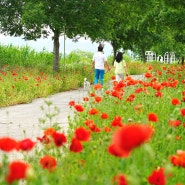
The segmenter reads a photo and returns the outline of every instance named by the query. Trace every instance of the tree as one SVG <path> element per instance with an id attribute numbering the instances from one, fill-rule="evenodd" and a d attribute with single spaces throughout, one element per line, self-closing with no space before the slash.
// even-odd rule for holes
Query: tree
<path id="1" fill-rule="evenodd" d="M 103 40 L 110 42 L 113 48 L 114 57 L 115 59 L 116 54 L 119 49 L 124 48 L 124 50 L 131 49 L 130 38 L 128 38 L 128 33 L 132 26 L 132 21 L 131 17 L 133 6 L 133 4 L 138 0 L 126 0 L 118 1 L 120 0 L 117 1 L 111 1 L 107 4 L 109 4 L 109 16 L 107 21 L 109 22 L 109 27 L 107 27 L 105 32 L 104 35 L 101 35 Z"/>
<path id="2" fill-rule="evenodd" d="M 121 3 L 117 1 L 116 0 L 113 4 L 112 12 L 111 17 L 112 26 L 110 30 L 108 30 L 110 34 L 109 35 L 110 37 L 108 38 L 113 48 L 114 58 L 115 58 L 117 52 L 120 48 L 129 49 L 128 42 L 128 35 L 127 33 L 130 27 L 130 19 L 129 21 L 130 13 L 130 8 L 131 4 L 126 1 L 125 3 L 124 1 Z"/>
<path id="3" fill-rule="evenodd" d="M 20 36 L 22 34 L 23 30 L 21 22 L 22 8 L 22 4 L 23 2 L 19 0 L 1 0 L 0 3 L 0 33 L 2 33 L 6 35 L 16 36 Z"/>
<path id="4" fill-rule="evenodd" d="M 0 13 L 1 17 L 0 22 L 2 27 L 1 31 L 4 33 L 16 36 L 19 35 L 24 35 L 24 38 L 29 40 L 36 39 L 42 37 L 47 37 L 52 34 L 53 36 L 53 49 L 54 55 L 53 70 L 55 71 L 59 70 L 59 46 L 60 48 L 59 38 L 61 34 L 64 34 L 71 38 L 84 35 L 86 32 L 93 39 L 100 37 L 103 32 L 104 32 L 104 28 L 108 25 L 107 20 L 108 13 L 107 8 L 107 1 L 91 0 L 82 1 L 80 0 L 73 1 L 69 0 L 16 0 L 3 0 L 0 4 L 0 10 L 4 10 Z M 17 32 L 16 28 L 19 28 Z"/>
<path id="5" fill-rule="evenodd" d="M 177 0 L 162 0 L 164 1 L 164 5 L 168 8 L 167 9 L 164 13 L 163 11 L 163 24 L 164 26 L 168 26 L 170 28 L 174 31 L 177 31 L 174 33 L 174 37 L 176 41 L 181 43 L 185 43 L 185 8 L 185 1 Z"/>
<path id="6" fill-rule="evenodd" d="M 145 51 L 151 49 L 159 40 L 160 36 L 157 32 L 157 26 L 158 20 L 157 22 L 159 11 L 160 13 L 160 7 L 159 9 L 160 4 L 158 1 L 148 0 L 143 0 L 139 1 L 135 0 L 127 0 L 123 1 L 116 1 L 112 2 L 112 12 L 108 22 L 112 22 L 112 28 L 108 30 L 109 34 L 107 38 L 105 36 L 105 40 L 110 41 L 114 52 L 114 57 L 117 51 L 121 48 L 130 49 L 135 52 L 139 52 L 145 62 Z"/>
<path id="7" fill-rule="evenodd" d="M 183 1 L 175 0 L 162 0 L 161 3 L 160 11 L 158 16 L 157 25 L 158 25 L 156 31 L 159 36 L 160 42 L 156 43 L 153 47 L 157 52 L 162 53 L 173 51 L 174 51 L 177 57 L 178 57 L 182 56 L 180 55 L 185 52 L 184 45 L 183 47 L 185 40 L 185 25 L 184 21 L 185 17 L 185 4 Z"/>

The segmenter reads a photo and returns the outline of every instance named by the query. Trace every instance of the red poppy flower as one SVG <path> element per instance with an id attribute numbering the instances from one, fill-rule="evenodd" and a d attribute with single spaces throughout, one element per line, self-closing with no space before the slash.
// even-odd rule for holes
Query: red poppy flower
<path id="1" fill-rule="evenodd" d="M 46 155 L 47 156 L 45 156 L 40 159 L 40 163 L 42 167 L 43 168 L 49 170 L 51 172 L 56 169 L 57 163 L 56 159 L 54 157 Z"/>
<path id="2" fill-rule="evenodd" d="M 127 157 L 129 156 L 130 152 L 131 151 L 125 151 L 127 150 L 123 151 L 121 151 L 115 146 L 117 145 L 112 144 L 110 146 L 109 144 L 108 150 L 109 154 L 113 155 L 114 156 L 122 158 Z"/>
<path id="3" fill-rule="evenodd" d="M 91 124 L 88 126 L 91 131 L 94 131 L 96 128 L 97 127 L 96 124 Z"/>
<path id="4" fill-rule="evenodd" d="M 140 93 L 145 90 L 142 88 L 137 88 L 136 90 L 135 88 L 135 93 Z"/>
<path id="5" fill-rule="evenodd" d="M 102 101 L 102 97 L 98 96 L 96 96 L 95 99 L 96 102 L 98 103 Z"/>
<path id="6" fill-rule="evenodd" d="M 156 93 L 155 91 L 155 96 L 158 97 L 162 97 L 162 92 L 158 91 Z"/>
<path id="7" fill-rule="evenodd" d="M 159 83 L 157 83 L 157 78 L 153 78 L 153 80 L 152 78 L 150 82 L 156 82 L 153 84 L 154 86 Z"/>
<path id="8" fill-rule="evenodd" d="M 46 135 L 48 135 L 52 136 L 55 131 L 56 133 L 56 130 L 55 129 L 51 127 L 52 128 L 48 128 L 44 131 L 44 135 L 48 136 Z"/>
<path id="9" fill-rule="evenodd" d="M 176 127 L 180 125 L 182 123 L 178 120 L 169 120 L 169 126 L 174 127 Z"/>
<path id="10" fill-rule="evenodd" d="M 62 133 L 54 132 L 56 133 L 53 133 L 52 137 L 53 137 L 55 145 L 58 147 L 62 146 L 65 142 L 66 143 L 67 140 L 65 135 Z"/>
<path id="11" fill-rule="evenodd" d="M 152 78 L 152 74 L 147 72 L 146 74 L 145 72 L 145 76 L 144 74 L 145 78 Z"/>
<path id="12" fill-rule="evenodd" d="M 96 96 L 95 93 L 90 93 L 90 97 L 95 97 Z"/>
<path id="13" fill-rule="evenodd" d="M 160 91 L 163 87 L 160 83 L 156 82 L 152 84 L 153 89 L 154 89 L 158 91 Z"/>
<path id="14" fill-rule="evenodd" d="M 171 163 L 175 166 L 177 166 L 185 168 L 185 151 L 179 150 L 177 151 L 177 155 L 173 155 L 170 157 Z"/>
<path id="15" fill-rule="evenodd" d="M 182 117 L 184 117 L 185 115 L 185 108 L 184 108 L 180 110 Z"/>
<path id="16" fill-rule="evenodd" d="M 100 112 L 95 108 L 91 108 L 93 109 L 90 109 L 88 113 L 90 114 L 88 115 L 96 115 Z"/>
<path id="17" fill-rule="evenodd" d="M 85 109 L 81 106 L 83 105 L 74 105 L 74 108 L 79 112 L 83 112 L 84 110 Z"/>
<path id="18" fill-rule="evenodd" d="M 143 105 L 141 104 L 137 104 L 139 105 L 134 106 L 134 110 L 138 111 L 142 111 Z"/>
<path id="19" fill-rule="evenodd" d="M 116 127 L 114 126 L 119 126 L 119 127 L 123 126 L 122 121 L 122 117 L 120 116 L 115 116 L 113 122 L 112 120 L 111 126 Z"/>
<path id="20" fill-rule="evenodd" d="M 36 142 L 33 142 L 31 139 L 27 138 L 29 139 L 25 139 L 19 142 L 19 149 L 23 150 L 24 151 L 29 151 L 30 150 L 35 146 Z"/>
<path id="21" fill-rule="evenodd" d="M 2 137 L 4 138 L 0 138 L 0 149 L 6 152 L 9 152 L 15 149 L 18 149 L 18 142 L 15 140 L 11 138 L 7 137 Z"/>
<path id="22" fill-rule="evenodd" d="M 85 142 L 90 140 L 91 135 L 90 131 L 85 129 L 86 128 L 80 127 L 76 129 L 75 132 L 75 138 L 81 141 L 84 141 Z"/>
<path id="23" fill-rule="evenodd" d="M 180 105 L 180 100 L 176 98 L 173 98 L 171 102 L 173 106 L 174 105 Z"/>
<path id="24" fill-rule="evenodd" d="M 90 131 L 97 132 L 101 132 L 101 129 L 95 125 L 95 127 L 90 129 L 92 130 Z"/>
<path id="25" fill-rule="evenodd" d="M 121 99 L 122 97 L 122 93 L 121 95 L 120 91 L 116 90 L 113 90 L 111 93 L 111 95 L 114 97 L 118 97 L 116 98 Z"/>
<path id="26" fill-rule="evenodd" d="M 8 183 L 12 183 L 16 180 L 18 180 L 26 178 L 26 173 L 29 167 L 29 165 L 24 162 L 20 161 L 14 161 L 10 163 L 8 167 L 8 175 L 6 176 L 6 180 Z"/>
<path id="27" fill-rule="evenodd" d="M 105 128 L 104 126 L 104 131 L 107 132 L 111 132 L 111 128 L 110 128 L 106 126 Z"/>
<path id="28" fill-rule="evenodd" d="M 163 168 L 159 168 L 161 169 L 154 170 L 150 176 L 148 176 L 148 182 L 153 185 L 165 185 L 166 183 L 166 179 L 165 175 L 164 170 Z"/>
<path id="29" fill-rule="evenodd" d="M 37 141 L 38 140 L 42 143 L 46 144 L 50 143 L 50 138 L 49 140 L 48 136 L 44 135 L 44 136 L 40 138 L 41 137 L 37 137 Z"/>
<path id="30" fill-rule="evenodd" d="M 128 185 L 128 183 L 126 179 L 125 175 L 121 174 L 118 175 L 113 177 L 112 182 L 117 185 Z"/>
<path id="31" fill-rule="evenodd" d="M 96 84 L 95 86 L 94 84 L 94 89 L 97 90 L 102 88 L 102 85 L 100 84 Z"/>
<path id="32" fill-rule="evenodd" d="M 89 127 L 90 125 L 94 125 L 95 124 L 93 120 L 86 120 L 85 123 L 85 125 Z"/>
<path id="33" fill-rule="evenodd" d="M 69 102 L 69 106 L 74 106 L 75 104 L 75 100 L 74 102 L 73 100 Z"/>
<path id="34" fill-rule="evenodd" d="M 117 78 L 114 76 L 112 76 L 111 79 L 114 80 Z"/>
<path id="35" fill-rule="evenodd" d="M 176 137 L 175 135 L 175 139 L 178 140 L 182 140 L 182 137 L 177 135 Z"/>
<path id="36" fill-rule="evenodd" d="M 109 95 L 111 92 L 112 91 L 109 90 L 105 91 L 105 94 Z"/>
<path id="37" fill-rule="evenodd" d="M 159 75 L 162 75 L 162 72 L 161 71 L 157 71 L 158 76 Z"/>
<path id="38" fill-rule="evenodd" d="M 89 101 L 89 98 L 87 97 L 83 97 L 83 101 Z"/>
<path id="39" fill-rule="evenodd" d="M 108 114 L 104 113 L 102 113 L 101 116 L 102 119 L 107 119 L 108 118 Z"/>
<path id="40" fill-rule="evenodd" d="M 148 70 L 152 70 L 153 68 L 153 66 L 150 66 L 149 65 Z"/>
<path id="41" fill-rule="evenodd" d="M 77 153 L 82 151 L 83 150 L 83 146 L 79 140 L 75 138 L 73 138 L 71 142 L 70 149 L 70 151 Z"/>
<path id="42" fill-rule="evenodd" d="M 133 94 L 129 95 L 129 96 L 126 100 L 126 102 L 133 102 L 135 98 L 135 96 L 136 95 Z"/>
<path id="43" fill-rule="evenodd" d="M 158 118 L 156 114 L 154 113 L 149 113 L 148 116 L 148 120 L 154 122 L 158 122 Z"/>
<path id="44" fill-rule="evenodd" d="M 132 124 L 128 125 L 125 125 L 119 128 L 113 135 L 112 140 L 112 144 L 115 145 L 116 151 L 117 151 L 122 154 L 128 153 L 135 148 L 148 141 L 152 136 L 154 130 L 153 129 L 150 125 Z"/>

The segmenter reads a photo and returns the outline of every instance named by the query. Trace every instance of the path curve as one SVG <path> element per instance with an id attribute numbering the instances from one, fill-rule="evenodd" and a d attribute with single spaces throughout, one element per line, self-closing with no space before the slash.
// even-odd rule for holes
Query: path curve
<path id="1" fill-rule="evenodd" d="M 22 139 L 27 137 L 30 138 L 34 139 L 37 137 L 42 135 L 42 131 L 39 127 L 39 118 L 43 118 L 45 116 L 45 112 L 41 111 L 41 106 L 47 107 L 45 103 L 45 100 L 50 101 L 52 102 L 51 111 L 52 112 L 55 105 L 58 109 L 59 107 L 60 112 L 56 120 L 64 131 L 67 127 L 68 123 L 68 117 L 72 115 L 74 113 L 73 112 L 68 105 L 68 104 L 71 100 L 75 100 L 75 102 L 79 102 L 82 101 L 83 97 L 87 96 L 88 91 L 83 89 L 84 88 L 79 88 L 81 89 L 58 93 L 47 97 L 48 98 L 41 98 L 33 100 L 31 103 L 27 104 L 23 104 L 2 108 L 0 108 L 0 137 L 8 136 L 12 137 L 16 139 Z M 135 79 L 143 79 L 143 75 L 133 75 L 132 77 Z M 49 126 L 46 123 L 45 126 Z"/>
<path id="2" fill-rule="evenodd" d="M 59 113 L 54 120 L 58 122 L 61 127 L 65 129 L 67 127 L 68 121 L 68 116 L 72 115 L 72 111 L 68 105 L 69 101 L 74 100 L 77 102 L 81 101 L 83 97 L 87 95 L 87 91 L 82 88 L 79 88 L 81 89 L 58 93 L 47 97 L 48 98 L 41 98 L 33 100 L 31 103 L 27 104 L 23 104 L 2 108 L 0 108 L 0 137 L 7 136 L 14 137 L 12 138 L 18 139 L 22 139 L 26 137 L 33 138 L 40 136 L 42 133 L 40 128 L 39 130 L 39 119 L 45 117 L 45 113 L 48 112 L 48 107 L 44 101 L 48 101 L 52 102 L 52 106 L 50 106 L 51 112 L 52 114 L 54 111 L 54 107 L 60 108 L 59 109 Z M 41 106 L 45 107 L 45 111 L 42 111 Z M 46 123 L 45 126 L 49 125 L 49 123 Z"/>

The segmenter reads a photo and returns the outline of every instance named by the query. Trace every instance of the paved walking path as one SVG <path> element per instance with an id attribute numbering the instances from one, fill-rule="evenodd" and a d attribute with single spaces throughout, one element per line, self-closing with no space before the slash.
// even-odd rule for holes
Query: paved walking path
<path id="1" fill-rule="evenodd" d="M 22 139 L 26 137 L 33 138 L 33 139 L 38 136 L 42 135 L 42 131 L 39 126 L 39 119 L 41 118 L 45 118 L 45 113 L 48 113 L 49 108 L 46 104 L 45 101 L 51 101 L 52 103 L 51 107 L 50 105 L 50 110 L 52 114 L 54 111 L 54 107 L 55 107 L 59 108 L 60 112 L 59 112 L 58 116 L 54 117 L 53 121 L 57 121 L 60 125 L 61 127 L 66 128 L 68 123 L 68 116 L 73 114 L 73 112 L 68 105 L 69 101 L 74 100 L 75 100 L 75 102 L 81 101 L 83 97 L 87 95 L 87 91 L 82 88 L 79 88 L 81 89 L 64 92 L 59 93 L 52 95 L 47 98 L 41 98 L 33 100 L 32 103 L 26 104 L 22 104 L 8 107 L 4 108 L 0 108 L 0 137 L 5 136 L 9 136 L 18 139 Z M 45 107 L 45 111 L 41 110 L 41 106 Z M 42 126 L 49 126 L 48 120 L 47 123 Z"/>
<path id="2" fill-rule="evenodd" d="M 52 106 L 50 106 L 51 112 L 52 114 L 54 110 L 54 106 L 58 107 L 60 111 L 59 115 L 53 120 L 58 122 L 59 124 L 64 130 L 65 131 L 68 125 L 68 116 L 72 116 L 73 112 L 68 105 L 69 101 L 74 100 L 78 102 L 82 100 L 85 95 L 86 97 L 88 91 L 83 89 L 84 88 L 79 88 L 81 89 L 64 92 L 59 93 L 52 95 L 45 99 L 46 98 L 40 98 L 32 101 L 32 103 L 26 104 L 22 104 L 8 107 L 4 108 L 0 108 L 0 137 L 7 136 L 14 137 L 12 138 L 19 139 L 23 139 L 28 137 L 34 139 L 37 137 L 42 135 L 42 130 L 39 126 L 39 119 L 41 118 L 45 118 L 45 113 L 49 113 L 46 105 L 45 100 L 49 100 L 52 102 Z M 141 74 L 140 76 L 134 75 L 136 76 L 131 76 L 135 79 L 142 79 L 142 78 Z M 43 106 L 47 109 L 44 111 L 41 110 L 41 106 Z M 47 124 L 46 122 L 45 127 L 49 126 L 48 122 Z"/>

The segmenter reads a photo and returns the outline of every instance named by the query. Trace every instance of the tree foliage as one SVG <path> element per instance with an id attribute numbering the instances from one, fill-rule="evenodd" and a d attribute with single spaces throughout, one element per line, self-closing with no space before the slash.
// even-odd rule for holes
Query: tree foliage
<path id="1" fill-rule="evenodd" d="M 54 55 L 53 70 L 59 70 L 60 63 L 59 62 L 59 46 L 60 48 L 59 37 L 62 35 L 66 35 L 67 37 L 77 39 L 87 34 L 93 42 L 101 42 L 106 41 L 110 42 L 113 48 L 114 55 L 115 57 L 117 51 L 122 48 L 131 50 L 140 54 L 145 61 L 145 51 L 148 50 L 155 49 L 158 53 L 168 50 L 178 50 L 178 54 L 184 52 L 183 45 L 185 41 L 185 2 L 180 0 L 101 0 L 73 0 L 75 1 L 67 0 L 1 0 L 0 5 L 0 29 L 1 33 L 13 36 L 18 36 L 23 35 L 25 39 L 31 40 L 35 40 L 41 37 L 47 37 L 52 35 L 53 41 L 53 51 Z"/>
<path id="2" fill-rule="evenodd" d="M 59 67 L 59 46 L 60 48 L 59 38 L 61 34 L 64 34 L 71 38 L 84 35 L 85 33 L 89 35 L 94 40 L 101 37 L 101 34 L 103 34 L 107 24 L 108 11 L 106 1 L 92 0 L 78 0 L 74 1 L 68 0 L 20 0 L 14 1 L 8 0 L 4 0 L 0 4 L 1 16 L 2 17 L 0 21 L 2 26 L 2 32 L 12 35 L 24 35 L 24 39 L 36 39 L 42 37 L 47 37 L 52 34 L 54 46 L 53 45 L 54 59 L 53 69 L 58 71 Z M 20 28 L 18 32 L 16 28 Z M 1 13 L 4 11 L 6 14 Z"/>
<path id="3" fill-rule="evenodd" d="M 16 36 L 20 36 L 22 34 L 23 30 L 22 24 L 21 24 L 22 6 L 23 2 L 19 0 L 1 0 L 0 3 L 0 33 L 2 33 L 6 35 Z"/>
<path id="4" fill-rule="evenodd" d="M 175 0 L 164 0 L 165 6 L 168 7 L 168 11 L 165 11 L 163 14 L 163 21 L 164 25 L 165 25 L 176 31 L 175 35 L 174 36 L 176 41 L 179 42 L 184 43 L 185 41 L 185 7 L 185 1 Z"/>

